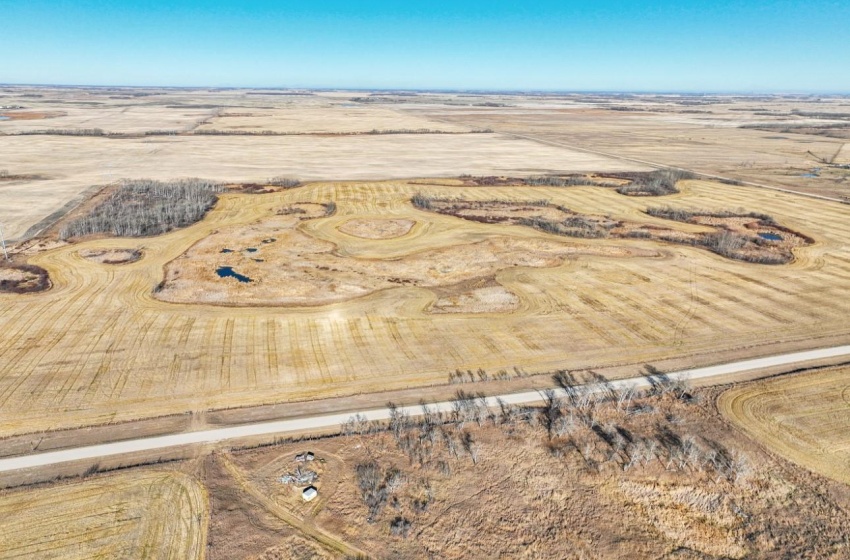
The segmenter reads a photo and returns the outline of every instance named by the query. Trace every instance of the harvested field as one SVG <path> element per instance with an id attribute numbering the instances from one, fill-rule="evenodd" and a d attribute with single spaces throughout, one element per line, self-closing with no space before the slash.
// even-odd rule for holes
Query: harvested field
<path id="1" fill-rule="evenodd" d="M 102 264 L 125 264 L 135 262 L 141 259 L 143 255 L 142 250 L 134 249 L 115 248 L 113 249 L 86 249 L 81 251 L 79 255 L 88 260 Z"/>
<path id="2" fill-rule="evenodd" d="M 27 111 L 8 111 L 6 112 L 0 112 L 0 116 L 10 121 L 27 121 L 49 119 L 65 116 L 67 114 L 63 112 L 49 112 Z"/>
<path id="3" fill-rule="evenodd" d="M 722 414 L 745 433 L 770 450 L 808 469 L 846 484 L 850 484 L 850 368 L 842 367 L 761 381 L 733 388 L 722 395 L 718 404 Z"/>
<path id="4" fill-rule="evenodd" d="M 13 202 L 0 208 L 0 218 L 10 239 L 18 238 L 29 227 L 94 185 L 110 184 L 124 178 L 147 178 L 166 181 L 179 177 L 203 177 L 227 183 L 258 182 L 280 175 L 309 179 L 363 179 L 438 176 L 452 177 L 468 171 L 481 173 L 497 168 L 533 173 L 555 170 L 577 170 L 606 169 L 614 171 L 639 165 L 621 163 L 592 155 L 538 146 L 531 142 L 486 134 L 460 135 L 417 135 L 413 134 L 327 137 L 305 136 L 173 136 L 120 139 L 54 136 L 16 136 L 3 138 L 5 162 L 20 173 L 46 175 L 52 178 L 38 182 L 38 189 L 33 189 L 30 181 L 4 185 L 4 197 Z"/>
<path id="5" fill-rule="evenodd" d="M 367 551 L 375 558 L 416 558 L 475 559 L 531 556 L 537 558 L 769 558 L 777 549 L 788 555 L 838 559 L 850 550 L 843 520 L 849 497 L 832 483 L 752 447 L 746 438 L 726 428 L 713 407 L 714 390 L 683 394 L 675 390 L 656 396 L 633 395 L 618 404 L 617 396 L 606 402 L 582 401 L 539 409 L 482 410 L 471 400 L 457 408 L 457 414 L 413 420 L 400 417 L 375 434 L 374 427 L 352 421 L 349 436 L 235 452 L 228 457 L 246 487 L 258 488 L 270 500 L 263 510 L 285 512 L 296 522 Z M 321 460 L 317 500 L 307 503 L 294 498 L 294 491 L 276 480 L 294 467 L 293 457 L 307 449 Z M 219 540 L 250 543 L 253 531 L 219 535 Z"/>
<path id="6" fill-rule="evenodd" d="M 505 313 L 517 310 L 520 304 L 520 300 L 516 295 L 497 283 L 492 279 L 482 279 L 467 286 L 459 286 L 452 290 L 435 290 L 440 299 L 436 300 L 430 309 L 431 313 Z"/>
<path id="7" fill-rule="evenodd" d="M 795 249 L 794 263 L 770 267 L 728 259 L 699 248 L 644 239 L 567 239 L 519 225 L 481 223 L 414 209 L 409 199 L 425 189 L 432 197 L 524 202 L 545 199 L 576 212 L 697 233 L 712 228 L 647 216 L 645 199 L 594 187 L 458 186 L 454 181 L 324 182 L 262 195 L 225 194 L 200 223 L 146 239 L 102 238 L 40 251 L 28 259 L 49 272 L 54 287 L 41 294 L 0 296 L 0 436 L 176 413 L 447 384 L 449 372 L 484 369 L 491 375 L 518 367 L 529 373 L 568 369 L 625 367 L 676 358 L 687 364 L 721 361 L 744 352 L 780 351 L 787 345 L 813 344 L 812 337 L 848 335 L 850 259 L 848 206 L 773 192 L 703 181 L 689 181 L 668 203 L 686 210 L 758 209 L 794 231 L 805 231 L 816 243 Z M 378 219 L 416 221 L 407 235 L 393 239 L 365 239 L 343 234 L 337 227 L 352 219 Z M 520 301 L 512 311 L 476 313 L 476 299 L 499 303 L 486 292 L 450 299 L 489 285 L 491 278 Z M 144 259 L 119 266 L 105 266 L 79 256 L 86 249 L 144 249 Z M 281 275 L 354 287 L 356 293 L 322 292 L 275 277 Z M 286 308 L 270 305 L 281 293 L 262 285 L 268 282 L 290 291 Z M 215 274 L 220 265 L 257 280 L 247 283 Z M 177 272 L 207 284 L 201 288 L 167 275 Z M 435 313 L 437 304 L 462 305 L 463 312 Z M 207 288 L 221 296 L 213 305 L 203 300 Z M 180 304 L 161 300 L 168 292 L 181 297 Z M 390 278 L 408 278 L 418 285 L 390 282 Z M 329 202 L 336 204 L 335 214 L 324 216 Z M 305 213 L 277 214 L 294 206 Z M 154 293 L 165 278 L 170 289 Z M 286 266 L 262 268 L 277 259 Z"/>
<path id="8" fill-rule="evenodd" d="M 83 480 L 62 482 L 34 488 L 0 492 L 0 559 L 46 559 L 69 560 L 97 558 L 147 558 L 180 560 L 204 558 L 208 522 L 207 499 L 203 486 L 189 476 L 177 472 L 153 469 L 136 469 L 131 472 L 103 475 Z"/>
<path id="9" fill-rule="evenodd" d="M 32 98 L 23 87 L 3 101 L 26 107 L 27 112 L 66 113 L 49 120 L 0 120 L 0 135 L 4 135 L 3 167 L 13 169 L 17 175 L 47 177 L 34 185 L 34 180 L 3 184 L 5 204 L 0 207 L 0 220 L 9 239 L 20 239 L 29 228 L 63 207 L 94 186 L 112 184 L 120 180 L 147 178 L 163 181 L 184 177 L 205 177 L 226 183 L 259 183 L 280 175 L 306 180 L 377 179 L 505 173 L 520 176 L 537 174 L 603 171 L 616 172 L 646 170 L 646 166 L 488 133 L 470 133 L 475 127 L 446 123 L 392 108 L 350 103 L 347 93 L 294 96 L 259 95 L 250 91 L 147 91 L 140 95 L 106 95 L 100 90 L 38 88 L 40 97 Z"/>
<path id="10" fill-rule="evenodd" d="M 366 239 L 390 239 L 400 237 L 407 234 L 417 222 L 401 219 L 396 220 L 378 219 L 356 219 L 347 221 L 339 227 L 339 230 L 349 235 Z"/>
<path id="11" fill-rule="evenodd" d="M 694 113 L 689 103 L 704 105 L 705 97 L 638 95 L 629 96 L 572 94 L 537 98 L 510 96 L 520 104 L 513 107 L 492 108 L 452 106 L 446 103 L 396 105 L 398 111 L 464 126 L 491 129 L 497 132 L 535 140 L 545 145 L 584 149 L 634 162 L 649 162 L 664 167 L 678 167 L 694 172 L 714 174 L 735 179 L 849 200 L 850 186 L 847 173 L 807 179 L 799 177 L 813 167 L 821 165 L 821 159 L 831 157 L 846 139 L 847 128 L 817 128 L 826 121 L 798 114 L 810 111 L 829 113 L 846 112 L 846 97 L 840 96 L 820 100 L 778 95 L 748 99 L 744 96 L 718 96 L 710 101 L 710 109 Z M 740 127 L 744 125 L 777 125 L 762 131 Z M 778 130 L 807 124 L 790 134 L 779 134 Z M 825 138 L 824 133 L 841 135 L 845 138 Z M 635 110 L 610 110 L 615 107 Z"/>

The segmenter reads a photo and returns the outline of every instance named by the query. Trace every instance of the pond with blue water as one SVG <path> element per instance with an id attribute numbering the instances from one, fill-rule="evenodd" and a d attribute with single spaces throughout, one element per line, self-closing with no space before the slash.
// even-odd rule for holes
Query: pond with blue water
<path id="1" fill-rule="evenodd" d="M 240 282 L 244 283 L 248 283 L 253 281 L 252 279 L 235 271 L 234 271 L 232 267 L 224 266 L 220 266 L 216 271 L 219 277 L 223 278 L 230 277 L 234 278 Z"/>

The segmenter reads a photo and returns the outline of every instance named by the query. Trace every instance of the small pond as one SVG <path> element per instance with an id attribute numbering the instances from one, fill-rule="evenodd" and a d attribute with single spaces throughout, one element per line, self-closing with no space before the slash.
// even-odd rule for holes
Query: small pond
<path id="1" fill-rule="evenodd" d="M 783 239 L 782 236 L 775 233 L 767 232 L 761 232 L 757 234 L 762 238 L 767 240 L 776 241 L 780 241 Z"/>
<path id="2" fill-rule="evenodd" d="M 232 253 L 233 251 L 233 250 L 226 248 L 223 249 L 219 252 L 222 253 Z"/>
<path id="3" fill-rule="evenodd" d="M 251 247 L 246 249 L 245 250 L 249 253 L 255 253 L 259 250 L 257 248 Z"/>
<path id="4" fill-rule="evenodd" d="M 232 267 L 222 266 L 217 269 L 216 272 L 220 278 L 232 277 L 236 279 L 240 282 L 245 283 L 254 281 L 250 278 L 234 271 Z"/>

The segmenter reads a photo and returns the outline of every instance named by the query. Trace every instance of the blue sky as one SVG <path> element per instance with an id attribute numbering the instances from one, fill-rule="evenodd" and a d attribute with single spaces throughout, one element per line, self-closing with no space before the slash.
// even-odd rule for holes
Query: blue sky
<path id="1" fill-rule="evenodd" d="M 312 87 L 452 89 L 797 92 L 850 92 L 850 1 L 738 1 L 724 0 L 639 2 L 618 0 L 536 2 L 470 1 L 303 1 L 73 0 L 0 0 L 0 83 L 30 83 L 112 85 Z"/>

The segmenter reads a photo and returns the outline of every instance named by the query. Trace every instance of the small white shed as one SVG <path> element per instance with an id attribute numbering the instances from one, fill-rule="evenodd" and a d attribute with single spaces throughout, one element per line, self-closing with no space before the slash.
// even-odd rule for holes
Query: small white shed
<path id="1" fill-rule="evenodd" d="M 303 500 L 308 502 L 313 500 L 317 496 L 318 492 L 316 488 L 312 486 L 309 486 L 302 491 L 302 496 Z"/>

